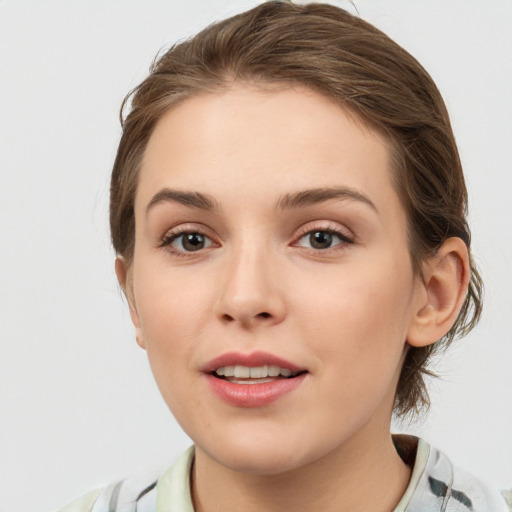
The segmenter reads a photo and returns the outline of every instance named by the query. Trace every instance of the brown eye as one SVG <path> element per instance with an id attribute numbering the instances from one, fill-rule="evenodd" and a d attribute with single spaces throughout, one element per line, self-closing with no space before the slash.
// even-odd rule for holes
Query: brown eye
<path id="1" fill-rule="evenodd" d="M 306 233 L 298 240 L 297 245 L 301 247 L 305 247 L 310 249 L 314 249 L 319 251 L 326 250 L 339 246 L 351 244 L 353 241 L 345 235 L 340 232 L 327 229 L 316 229 Z"/>
<path id="2" fill-rule="evenodd" d="M 176 233 L 164 238 L 162 246 L 170 246 L 175 252 L 180 253 L 195 252 L 212 246 L 214 243 L 210 238 L 198 232 L 194 232 L 186 232 Z"/>
<path id="3" fill-rule="evenodd" d="M 319 249 L 326 249 L 332 246 L 333 240 L 333 234 L 329 232 L 323 231 L 314 231 L 309 234 L 309 242 L 312 248 Z"/>
<path id="4" fill-rule="evenodd" d="M 181 236 L 181 244 L 184 250 L 189 251 L 196 251 L 201 249 L 205 247 L 205 237 L 198 233 L 186 233 Z"/>

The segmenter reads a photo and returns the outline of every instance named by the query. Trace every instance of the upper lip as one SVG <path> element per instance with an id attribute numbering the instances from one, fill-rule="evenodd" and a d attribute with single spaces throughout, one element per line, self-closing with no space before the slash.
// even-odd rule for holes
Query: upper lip
<path id="1" fill-rule="evenodd" d="M 288 369 L 295 373 L 307 371 L 308 370 L 282 358 L 269 353 L 259 351 L 246 354 L 238 352 L 229 352 L 214 358 L 205 365 L 202 370 L 205 373 L 211 373 L 220 367 L 237 365 L 251 367 L 257 367 L 266 365 L 270 365 Z"/>

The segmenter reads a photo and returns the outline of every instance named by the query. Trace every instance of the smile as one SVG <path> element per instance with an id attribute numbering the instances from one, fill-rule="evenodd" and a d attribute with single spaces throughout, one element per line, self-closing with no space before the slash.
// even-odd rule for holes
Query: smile
<path id="1" fill-rule="evenodd" d="M 216 377 L 222 378 L 236 384 L 260 384 L 274 381 L 278 379 L 295 377 L 299 372 L 293 372 L 292 370 L 273 365 L 268 365 L 253 367 L 238 365 L 232 366 L 223 366 L 216 369 L 213 374 Z"/>
<path id="2" fill-rule="evenodd" d="M 204 367 L 203 371 L 210 390 L 225 403 L 231 406 L 245 408 L 266 406 L 289 394 L 294 390 L 299 387 L 309 373 L 307 369 L 268 353 L 257 352 L 249 354 L 228 353 L 216 358 Z"/>

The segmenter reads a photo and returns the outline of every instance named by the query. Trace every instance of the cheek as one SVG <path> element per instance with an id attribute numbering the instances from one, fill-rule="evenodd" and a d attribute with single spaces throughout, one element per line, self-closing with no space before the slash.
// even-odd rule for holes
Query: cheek
<path id="1" fill-rule="evenodd" d="M 176 274 L 164 268 L 157 269 L 153 266 L 151 271 L 146 271 L 143 267 L 135 276 L 134 286 L 136 295 L 136 303 L 140 322 L 141 332 L 153 372 L 158 383 L 189 369 L 191 357 L 198 340 L 201 336 L 207 312 L 211 311 L 210 298 L 210 293 L 198 279 L 188 279 L 184 282 L 176 278 Z"/>
<path id="2" fill-rule="evenodd" d="M 308 321 L 303 321 L 301 331 L 310 333 L 309 344 L 314 352 L 317 368 L 317 374 L 321 376 L 321 391 L 310 405 L 311 416 L 321 420 L 317 428 L 336 429 L 342 423 L 349 429 L 357 429 L 383 404 L 385 414 L 390 413 L 404 349 L 407 329 L 408 306 L 402 282 L 397 282 L 383 274 L 367 272 L 359 274 L 353 273 L 337 286 L 329 286 L 329 298 L 320 292 L 310 297 L 315 306 L 310 308 L 310 315 L 305 311 L 300 317 L 304 319 L 308 316 Z M 327 416 L 331 420 L 324 425 Z M 318 400 L 318 396 L 323 396 L 324 400 Z"/>
<path id="3" fill-rule="evenodd" d="M 387 360 L 392 366 L 402 353 L 410 322 L 413 287 L 413 278 L 407 255 L 403 258 L 396 258 L 396 254 L 388 258 L 381 254 L 378 262 L 361 262 L 346 269 L 341 267 L 336 275 L 316 276 L 314 282 L 307 283 L 302 293 L 298 294 L 303 298 L 299 305 L 302 330 L 311 332 L 317 340 L 316 350 L 321 351 L 322 359 L 327 361 L 331 358 L 358 367 L 372 369 L 386 364 Z"/>
<path id="4" fill-rule="evenodd" d="M 182 331 L 185 335 L 188 331 L 190 336 L 194 336 L 194 327 L 199 328 L 199 320 L 205 309 L 205 303 L 208 299 L 209 292 L 200 278 L 187 276 L 186 280 L 180 277 L 183 273 L 173 271 L 165 265 L 149 261 L 146 265 L 141 261 L 139 267 L 135 266 L 134 279 L 134 288 L 137 308 L 141 321 L 141 326 L 148 338 L 148 342 L 164 338 L 172 339 L 175 333 Z"/>
<path id="5" fill-rule="evenodd" d="M 200 334 L 203 314 L 200 296 L 189 289 L 187 293 L 179 293 L 179 282 L 170 287 L 165 279 L 151 285 L 147 282 L 139 294 L 139 310 L 142 334 L 150 366 L 158 387 L 168 407 L 178 419 L 186 415 L 187 410 L 200 408 L 201 394 L 193 387 L 198 383 L 190 382 L 190 376 L 196 372 L 191 364 Z"/>

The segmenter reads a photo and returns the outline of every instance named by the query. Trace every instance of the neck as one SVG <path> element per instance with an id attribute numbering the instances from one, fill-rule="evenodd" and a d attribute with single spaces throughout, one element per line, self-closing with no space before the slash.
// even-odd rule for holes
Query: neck
<path id="1" fill-rule="evenodd" d="M 225 512 L 243 510 L 247 512 L 297 510 L 304 512 L 356 512 L 361 511 L 388 512 L 394 509 L 407 487 L 411 470 L 400 458 L 394 447 L 390 433 L 378 435 L 374 432 L 359 431 L 357 435 L 326 456 L 310 464 L 281 474 L 259 475 L 238 472 L 222 466 L 197 449 L 193 475 L 192 493 L 196 512 Z"/>

